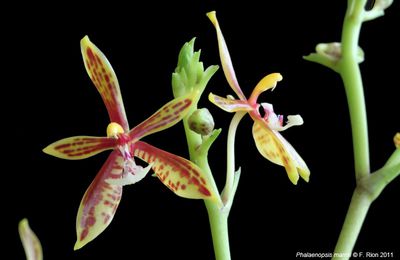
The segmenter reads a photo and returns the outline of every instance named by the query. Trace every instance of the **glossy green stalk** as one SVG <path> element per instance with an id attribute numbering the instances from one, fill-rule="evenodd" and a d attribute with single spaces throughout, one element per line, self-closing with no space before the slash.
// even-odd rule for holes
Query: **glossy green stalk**
<path id="1" fill-rule="evenodd" d="M 229 213 L 223 210 L 223 205 L 222 200 L 218 203 L 208 200 L 204 200 L 208 213 L 214 248 L 215 256 L 216 260 L 231 260 L 230 253 L 228 227 L 228 215 Z M 208 147 L 202 147 L 203 143 L 201 136 L 192 131 L 189 125 L 186 117 L 184 120 L 184 127 L 189 149 L 190 156 L 190 160 L 195 163 L 201 168 L 203 172 L 208 174 L 212 178 L 212 173 L 208 161 Z M 197 110 L 197 106 L 192 109 Z M 213 184 L 216 187 L 215 181 Z"/>
<path id="2" fill-rule="evenodd" d="M 393 2 L 390 0 L 377 0 L 371 10 L 367 11 L 364 8 L 368 0 L 348 0 L 347 10 L 345 16 L 343 26 L 341 43 L 326 43 L 318 44 L 316 48 L 316 52 L 304 57 L 307 60 L 315 62 L 326 66 L 339 73 L 343 81 L 348 102 L 351 123 L 354 154 L 356 185 L 349 207 L 335 250 L 336 255 L 341 255 L 332 259 L 347 259 L 351 254 L 371 204 L 380 194 L 387 185 L 400 174 L 400 150 L 398 147 L 387 162 L 382 168 L 371 174 L 370 166 L 367 119 L 362 79 L 360 69 L 358 64 L 364 60 L 364 53 L 358 46 L 359 37 L 362 23 L 384 15 L 384 11 Z"/>
<path id="3" fill-rule="evenodd" d="M 399 175 L 400 171 L 400 164 L 398 161 L 398 151 L 396 151 L 389 160 L 386 166 L 370 175 L 370 170 L 368 136 L 367 119 L 362 79 L 358 63 L 358 41 L 362 23 L 368 13 L 364 8 L 366 4 L 367 0 L 349 0 L 343 26 L 341 48 L 342 54 L 336 71 L 341 75 L 345 88 L 348 102 L 351 122 L 354 153 L 356 187 L 335 249 L 335 253 L 343 255 L 350 256 L 355 244 L 371 204 L 379 195 L 386 185 Z M 333 257 L 333 259 L 348 259 L 348 257 L 343 258 Z"/>
<path id="4" fill-rule="evenodd" d="M 335 253 L 343 254 L 349 256 L 353 249 L 370 206 L 373 200 L 368 196 L 368 190 L 359 186 L 359 180 L 364 177 L 368 177 L 370 173 L 368 135 L 367 120 L 364 95 L 361 74 L 357 60 L 358 41 L 362 23 L 364 8 L 367 0 L 349 0 L 343 26 L 342 35 L 342 56 L 339 62 L 339 72 L 342 78 L 345 88 L 349 109 L 351 122 L 354 154 L 355 171 L 357 186 L 353 194 L 345 220 L 335 248 Z"/>
<path id="5" fill-rule="evenodd" d="M 235 186 L 235 148 L 234 150 L 235 143 L 235 139 L 237 127 L 244 115 L 246 115 L 246 112 L 236 112 L 233 118 L 232 118 L 228 132 L 227 147 L 227 166 L 226 183 L 222 195 L 222 200 L 225 205 L 231 205 L 236 191 Z M 226 210 L 230 211 L 230 207 Z"/>
<path id="6" fill-rule="evenodd" d="M 360 178 L 370 173 L 369 156 L 368 129 L 362 78 L 357 59 L 358 45 L 358 41 L 363 20 L 364 7 L 366 3 L 366 0 L 348 0 L 348 8 L 345 16 L 342 33 L 342 56 L 339 62 L 339 72 L 342 78 L 344 85 L 348 102 L 351 122 L 354 154 L 356 179 Z"/>

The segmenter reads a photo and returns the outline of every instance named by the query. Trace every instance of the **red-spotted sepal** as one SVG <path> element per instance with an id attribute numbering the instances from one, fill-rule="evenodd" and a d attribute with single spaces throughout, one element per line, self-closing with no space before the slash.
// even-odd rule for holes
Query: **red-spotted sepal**
<path id="1" fill-rule="evenodd" d="M 118 150 L 114 150 L 110 155 L 105 163 L 91 184 L 84 195 L 79 208 L 76 222 L 77 240 L 74 249 L 76 250 L 82 247 L 102 233 L 112 220 L 120 201 L 122 194 L 122 186 L 108 183 L 107 180 L 114 179 L 120 179 L 123 171 L 124 161 Z"/>
<path id="2" fill-rule="evenodd" d="M 182 197 L 194 199 L 216 199 L 216 192 L 210 184 L 210 182 L 201 169 L 191 162 L 183 158 L 159 149 L 144 142 L 139 141 L 134 144 L 134 155 L 139 158 L 152 165 L 152 168 L 158 178 L 169 188 L 176 194 Z"/>
<path id="3" fill-rule="evenodd" d="M 147 119 L 132 129 L 129 133 L 132 143 L 148 135 L 161 131 L 170 127 L 174 125 L 180 121 L 188 112 L 193 101 L 193 95 L 187 95 L 180 97 L 176 98 L 166 104 L 151 116 Z"/>
<path id="4" fill-rule="evenodd" d="M 101 152 L 109 149 L 113 149 L 115 145 L 116 141 L 115 139 L 104 137 L 78 136 L 62 139 L 47 146 L 43 151 L 48 154 L 59 158 L 66 159 L 75 160 L 88 158 Z"/>
<path id="5" fill-rule="evenodd" d="M 111 65 L 104 54 L 90 41 L 88 36 L 85 36 L 81 41 L 81 50 L 86 70 L 92 81 L 101 95 L 102 99 L 106 106 L 111 122 L 115 122 L 122 126 L 125 132 L 129 132 L 129 127 L 126 116 L 118 81 L 115 73 Z"/>

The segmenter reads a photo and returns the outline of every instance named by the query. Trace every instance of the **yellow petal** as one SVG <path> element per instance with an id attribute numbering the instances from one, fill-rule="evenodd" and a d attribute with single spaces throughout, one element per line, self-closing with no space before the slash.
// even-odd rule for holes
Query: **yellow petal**
<path id="1" fill-rule="evenodd" d="M 290 180 L 293 184 L 297 184 L 300 175 L 304 180 L 308 182 L 309 178 L 310 172 L 307 166 L 303 160 L 294 149 L 279 133 L 268 128 L 263 122 L 259 122 L 255 121 L 253 128 L 253 135 L 257 148 L 262 155 L 267 159 L 274 163 L 285 167 L 287 173 Z"/>
<path id="2" fill-rule="evenodd" d="M 227 80 L 232 89 L 233 89 L 240 99 L 242 100 L 246 99 L 238 83 L 232 63 L 230 55 L 224 38 L 217 19 L 215 10 L 211 12 L 207 13 L 207 15 L 210 20 L 214 26 L 216 30 L 219 49 L 220 58 L 224 73 Z"/>
<path id="3" fill-rule="evenodd" d="M 262 79 L 259 82 L 254 89 L 250 97 L 249 102 L 252 103 L 256 103 L 259 95 L 267 90 L 272 88 L 272 89 L 276 87 L 277 82 L 281 81 L 283 78 L 281 74 L 279 73 L 273 73 L 266 76 Z"/>

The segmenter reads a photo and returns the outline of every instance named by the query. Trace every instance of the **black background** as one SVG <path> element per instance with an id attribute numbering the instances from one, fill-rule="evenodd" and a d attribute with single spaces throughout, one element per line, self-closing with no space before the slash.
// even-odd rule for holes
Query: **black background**
<path id="1" fill-rule="evenodd" d="M 350 123 L 342 82 L 337 74 L 324 67 L 303 60 L 302 56 L 314 51 L 314 46 L 320 42 L 339 41 L 346 2 L 342 1 L 224 1 L 175 1 L 162 4 L 152 2 L 127 4 L 113 2 L 72 5 L 68 3 L 10 6 L 2 10 L 11 16 L 2 18 L 3 37 L 2 109 L 3 113 L 2 200 L 3 231 L 2 255 L 9 259 L 25 259 L 17 231 L 18 221 L 26 216 L 42 243 L 45 259 L 213 259 L 213 251 L 206 210 L 202 201 L 182 199 L 172 193 L 156 179 L 149 176 L 139 183 L 125 188 L 123 198 L 112 223 L 99 237 L 80 250 L 74 253 L 76 214 L 82 195 L 107 157 L 108 152 L 80 161 L 61 160 L 42 153 L 41 149 L 58 139 L 78 135 L 104 136 L 108 120 L 106 109 L 85 71 L 80 53 L 79 40 L 86 35 L 107 55 L 118 76 L 130 126 L 135 126 L 172 98 L 170 82 L 179 51 L 184 42 L 196 37 L 195 49 L 201 49 L 204 65 L 220 64 L 215 32 L 205 13 L 212 10 L 216 11 L 232 57 L 237 76 L 246 96 L 263 76 L 272 72 L 281 72 L 284 79 L 274 91 L 263 94 L 259 101 L 273 103 L 278 114 L 301 114 L 305 122 L 303 126 L 290 129 L 283 133 L 307 163 L 311 171 L 310 184 L 300 181 L 296 187 L 290 183 L 283 168 L 270 163 L 258 153 L 251 135 L 252 120 L 245 118 L 241 123 L 237 134 L 236 151 L 237 166 L 242 166 L 242 176 L 229 220 L 232 259 L 294 259 L 297 252 L 329 253 L 333 250 L 355 185 Z M 399 129 L 399 57 L 398 45 L 399 4 L 397 0 L 383 17 L 363 25 L 360 41 L 366 60 L 361 64 L 368 112 L 372 171 L 380 168 L 394 149 L 392 138 Z M 364 252 L 394 252 L 396 259 L 400 258 L 399 234 L 400 230 L 398 209 L 400 184 L 398 179 L 389 185 L 371 207 L 355 249 Z M 200 106 L 208 107 L 213 114 L 218 128 L 224 129 L 210 153 L 209 160 L 220 189 L 224 183 L 226 134 L 231 115 L 220 110 L 203 98 Z M 178 125 L 168 130 L 145 138 L 147 142 L 174 153 L 188 157 L 182 126 Z M 220 95 L 233 94 L 220 69 L 210 82 L 206 90 Z"/>

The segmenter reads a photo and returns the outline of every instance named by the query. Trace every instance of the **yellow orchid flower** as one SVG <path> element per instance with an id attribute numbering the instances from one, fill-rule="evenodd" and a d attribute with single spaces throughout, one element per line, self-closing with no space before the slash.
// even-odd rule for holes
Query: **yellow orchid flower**
<path id="1" fill-rule="evenodd" d="M 300 175 L 308 183 L 310 172 L 305 162 L 295 150 L 282 136 L 279 132 L 283 131 L 292 126 L 304 124 L 300 115 L 291 115 L 287 116 L 288 121 L 284 126 L 283 116 L 275 114 L 272 104 L 266 103 L 256 103 L 260 94 L 269 89 L 273 90 L 276 86 L 277 82 L 282 80 L 281 74 L 277 73 L 273 73 L 266 76 L 256 85 L 249 99 L 246 98 L 241 89 L 237 80 L 228 49 L 218 22 L 215 11 L 207 13 L 216 30 L 220 57 L 223 70 L 226 78 L 229 84 L 239 98 L 235 99 L 231 96 L 225 98 L 209 93 L 209 100 L 222 109 L 228 112 L 247 112 L 254 121 L 253 130 L 253 136 L 257 147 L 259 151 L 265 158 L 274 163 L 285 167 L 287 173 L 290 180 L 293 184 L 297 184 Z M 261 106 L 264 111 L 264 115 L 260 114 L 259 109 Z"/>

